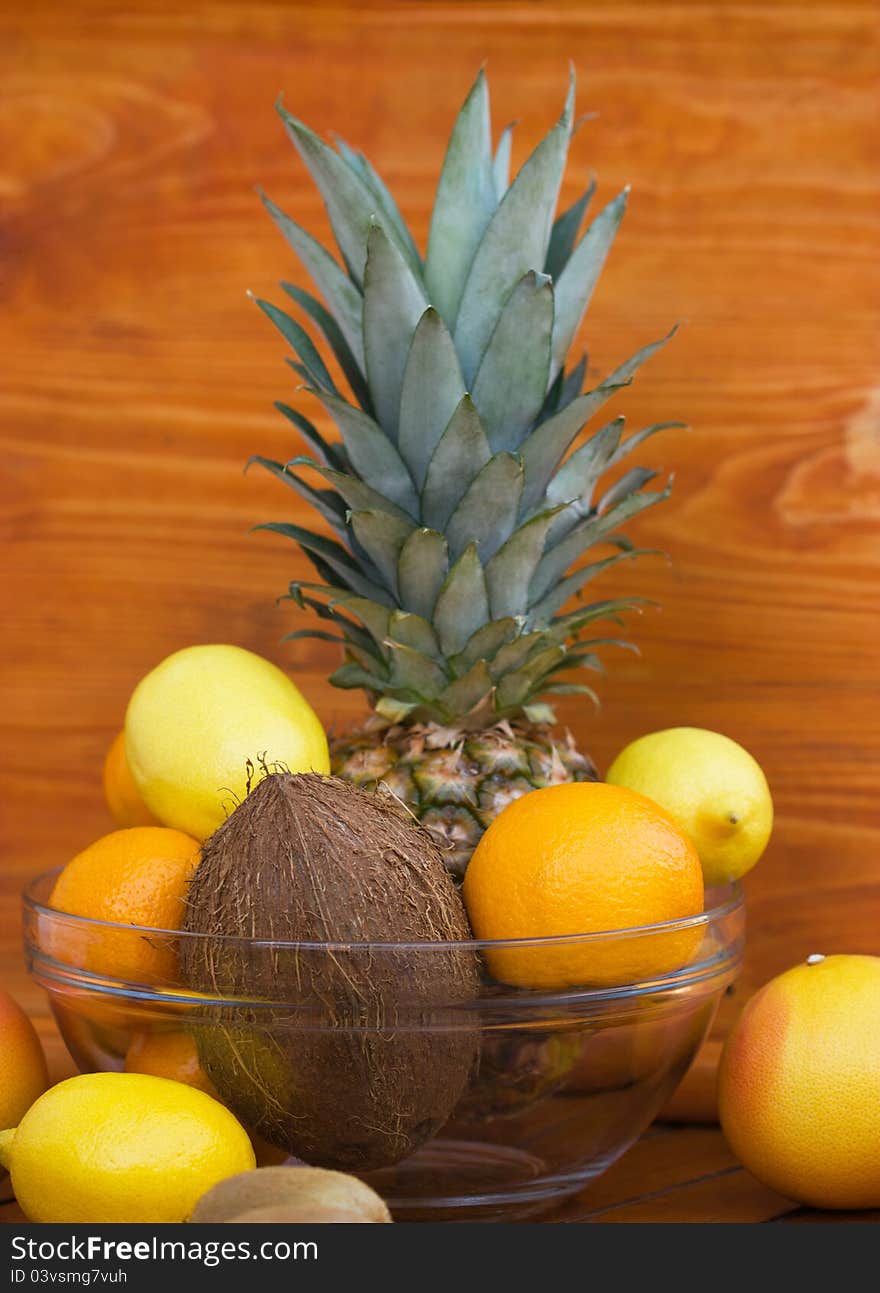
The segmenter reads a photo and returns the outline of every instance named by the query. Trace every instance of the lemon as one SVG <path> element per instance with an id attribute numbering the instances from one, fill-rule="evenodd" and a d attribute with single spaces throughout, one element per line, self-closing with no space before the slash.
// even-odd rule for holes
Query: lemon
<path id="1" fill-rule="evenodd" d="M 249 1136 L 225 1106 L 199 1090 L 171 1080 L 138 1074 L 109 1072 L 76 1076 L 54 1086 L 33 1104 L 15 1130 L 0 1132 L 0 1163 L 9 1169 L 17 1201 L 30 1221 L 46 1223 L 160 1223 L 186 1221 L 200 1197 L 222 1179 L 256 1167 Z"/>
<path id="2" fill-rule="evenodd" d="M 773 820 L 773 807 L 769 787 L 760 765 L 741 745 L 721 734 L 700 728 L 679 727 L 648 734 L 629 744 L 616 758 L 606 776 L 608 782 L 634 790 L 654 800 L 670 815 L 691 839 L 700 857 L 706 885 L 716 885 L 739 879 L 757 863 L 769 841 Z"/>
<path id="3" fill-rule="evenodd" d="M 262 765 L 282 764 L 289 772 L 330 772 L 327 738 L 315 713 L 289 677 L 272 663 L 249 651 L 231 645 L 197 645 L 169 655 L 138 684 L 128 705 L 125 726 L 126 757 L 134 780 L 146 805 L 159 820 L 202 841 L 212 833 L 247 794 L 249 777 L 252 786 L 259 778 Z"/>

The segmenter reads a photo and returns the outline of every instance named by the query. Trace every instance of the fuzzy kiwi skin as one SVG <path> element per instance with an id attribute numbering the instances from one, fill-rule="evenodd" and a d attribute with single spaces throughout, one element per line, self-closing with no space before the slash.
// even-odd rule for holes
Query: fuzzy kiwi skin
<path id="1" fill-rule="evenodd" d="M 327 1168 L 361 1172 L 390 1166 L 411 1154 L 447 1122 L 476 1065 L 480 1035 L 460 1005 L 477 998 L 479 981 L 478 957 L 468 949 L 448 945 L 473 938 L 463 906 L 434 841 L 389 792 L 365 792 L 335 777 L 273 773 L 266 776 L 206 844 L 188 894 L 185 928 L 209 937 L 185 941 L 180 962 L 185 982 L 201 992 L 254 1000 L 254 1006 L 226 1007 L 195 1032 L 201 1062 L 224 1100 L 248 1127 L 305 1162 Z M 341 944 L 336 952 L 301 944 Z M 291 950 L 271 946 L 278 942 L 300 944 Z"/>
<path id="2" fill-rule="evenodd" d="M 199 1200 L 189 1220 L 196 1223 L 215 1223 L 251 1220 L 358 1220 L 366 1222 L 391 1222 L 391 1216 L 382 1198 L 365 1183 L 350 1175 L 318 1168 L 273 1166 L 237 1174 L 218 1183 Z M 347 1213 L 347 1217 L 318 1217 L 318 1212 Z M 268 1212 L 288 1213 L 285 1217 L 269 1218 Z M 310 1219 L 305 1212 L 316 1214 Z M 304 1214 L 294 1218 L 293 1212 Z"/>

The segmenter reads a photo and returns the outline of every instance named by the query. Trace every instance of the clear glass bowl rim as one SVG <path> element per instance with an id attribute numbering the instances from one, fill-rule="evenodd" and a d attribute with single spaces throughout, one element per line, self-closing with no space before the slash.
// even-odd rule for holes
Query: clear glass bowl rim
<path id="1" fill-rule="evenodd" d="M 41 873 L 32 879 L 23 890 L 23 908 L 43 921 L 73 922 L 76 927 L 110 930 L 126 933 L 191 941 L 209 938 L 215 943 L 220 940 L 231 945 L 243 943 L 251 947 L 262 947 L 285 951 L 367 951 L 422 950 L 434 952 L 445 950 L 485 951 L 530 948 L 552 948 L 646 937 L 698 928 L 706 929 L 744 907 L 744 896 L 741 884 L 737 881 L 721 887 L 722 900 L 692 916 L 640 926 L 570 934 L 495 940 L 465 940 L 401 942 L 309 941 L 257 940 L 234 935 L 211 935 L 190 931 L 157 928 L 99 920 L 63 912 L 40 901 L 36 895 L 58 876 L 63 868 L 59 867 Z"/>

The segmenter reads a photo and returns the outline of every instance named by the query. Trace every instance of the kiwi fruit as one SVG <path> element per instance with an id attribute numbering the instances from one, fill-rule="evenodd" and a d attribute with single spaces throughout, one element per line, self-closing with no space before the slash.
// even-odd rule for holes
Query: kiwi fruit
<path id="1" fill-rule="evenodd" d="M 355 1177 L 340 1172 L 308 1167 L 273 1166 L 240 1173 L 218 1183 L 199 1200 L 189 1220 L 198 1223 L 216 1223 L 257 1218 L 256 1213 L 287 1212 L 286 1220 L 295 1220 L 292 1213 L 309 1211 L 316 1214 L 324 1210 L 348 1214 L 350 1219 L 372 1222 L 391 1222 L 390 1214 L 381 1197 L 367 1185 Z M 264 1215 L 260 1219 L 270 1219 Z"/>

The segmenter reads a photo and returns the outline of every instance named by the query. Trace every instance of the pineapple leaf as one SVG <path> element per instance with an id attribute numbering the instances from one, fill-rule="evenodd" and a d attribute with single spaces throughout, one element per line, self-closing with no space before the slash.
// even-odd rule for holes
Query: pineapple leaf
<path id="1" fill-rule="evenodd" d="M 572 401 L 567 407 L 541 423 L 522 445 L 522 453 L 525 475 L 521 514 L 526 516 L 542 503 L 554 472 L 570 446 L 586 422 L 616 391 L 629 384 L 631 377 L 618 382 L 608 378 L 597 387 Z"/>
<path id="2" fill-rule="evenodd" d="M 413 483 L 405 464 L 394 446 L 376 423 L 362 411 L 339 397 L 316 389 L 315 393 L 333 417 L 341 433 L 345 448 L 354 470 L 366 483 L 393 501 L 415 519 L 418 514 L 418 502 Z"/>
<path id="3" fill-rule="evenodd" d="M 360 511 L 382 511 L 402 521 L 412 522 L 407 513 L 386 497 L 373 489 L 355 476 L 329 468 L 309 458 L 299 456 L 290 460 L 284 467 L 289 472 L 291 467 L 302 467 L 315 471 L 336 489 L 350 509 Z"/>
<path id="4" fill-rule="evenodd" d="M 556 281 L 556 308 L 553 329 L 551 374 L 555 374 L 561 367 L 589 303 L 624 213 L 628 192 L 628 187 L 594 219 Z"/>
<path id="5" fill-rule="evenodd" d="M 418 614 L 407 611 L 394 611 L 389 620 L 389 637 L 394 641 L 435 659 L 439 659 L 441 655 L 438 639 L 429 621 Z"/>
<path id="6" fill-rule="evenodd" d="M 387 643 L 391 658 L 391 681 L 394 686 L 412 692 L 421 699 L 433 700 L 444 690 L 448 683 L 448 678 L 444 670 L 432 658 L 409 646 L 389 639 Z"/>
<path id="7" fill-rule="evenodd" d="M 346 511 L 343 501 L 335 491 L 315 490 L 283 465 L 259 455 L 252 455 L 245 470 L 253 463 L 262 467 L 295 491 L 316 509 L 343 539 L 347 538 Z"/>
<path id="8" fill-rule="evenodd" d="M 410 471 L 417 488 L 423 486 L 429 462 L 442 435 L 465 392 L 465 387 L 453 341 L 445 324 L 436 309 L 430 308 L 424 312 L 415 329 L 403 374 L 398 435 L 398 448 Z"/>
<path id="9" fill-rule="evenodd" d="M 553 725 L 556 721 L 556 712 L 549 704 L 529 703 L 522 706 L 522 711 L 528 722 L 534 725 Z"/>
<path id="10" fill-rule="evenodd" d="M 635 449 L 656 433 L 669 429 L 687 429 L 688 424 L 680 422 L 664 422 L 647 426 L 634 433 L 621 443 L 609 462 L 609 466 L 614 466 Z"/>
<path id="11" fill-rule="evenodd" d="M 327 642 L 340 644 L 345 646 L 349 645 L 347 639 L 341 636 L 317 629 L 305 628 L 284 635 L 281 641 L 292 641 L 306 639 L 312 639 Z"/>
<path id="12" fill-rule="evenodd" d="M 545 553 L 536 570 L 530 589 L 530 600 L 533 604 L 557 584 L 573 561 L 591 547 L 607 539 L 617 525 L 629 520 L 644 510 L 664 500 L 669 495 L 669 484 L 662 492 L 630 492 L 603 513 L 593 513 L 580 522 L 562 539 Z M 626 551 L 621 555 L 631 555 Z"/>
<path id="13" fill-rule="evenodd" d="M 342 332 L 333 316 L 320 301 L 303 289 L 287 282 L 282 282 L 281 287 L 313 320 L 321 330 L 343 372 L 351 390 L 361 407 L 368 413 L 372 413 L 372 402 L 363 374 Z"/>
<path id="14" fill-rule="evenodd" d="M 617 391 L 630 384 L 635 373 L 641 365 L 661 348 L 678 331 L 676 326 L 665 337 L 642 348 L 606 377 L 597 387 L 574 400 L 565 408 L 541 424 L 525 442 L 522 451 L 525 468 L 522 514 L 527 515 L 540 504 L 550 478 L 580 429 L 598 408 Z"/>
<path id="15" fill-rule="evenodd" d="M 333 623 L 340 628 L 348 642 L 373 655 L 382 650 L 380 643 L 364 629 L 339 611 L 334 604 L 325 604 L 312 597 L 304 596 L 303 588 L 317 588 L 323 593 L 334 593 L 345 598 L 345 591 L 341 589 L 333 589 L 323 585 L 291 584 L 289 595 L 301 607 L 310 609 L 320 618 Z M 384 615 L 386 624 L 388 619 L 388 612 L 386 608 L 378 607 L 377 611 Z"/>
<path id="16" fill-rule="evenodd" d="M 299 361 L 286 357 L 285 361 L 298 376 L 303 384 L 308 387 L 312 387 L 316 384 L 313 376 L 305 366 Z"/>
<path id="17" fill-rule="evenodd" d="M 451 716 L 466 714 L 477 707 L 495 688 L 485 659 L 478 659 L 467 672 L 448 685 L 438 698 L 440 705 L 447 709 Z"/>
<path id="18" fill-rule="evenodd" d="M 450 663 L 456 676 L 460 676 L 467 672 L 478 660 L 490 661 L 500 649 L 512 640 L 519 630 L 516 617 L 508 616 L 501 619 L 492 620 L 478 628 L 465 645 L 462 651 L 451 657 Z"/>
<path id="19" fill-rule="evenodd" d="M 398 563 L 398 578 L 399 600 L 403 609 L 418 614 L 429 621 L 432 617 L 437 596 L 448 572 L 448 548 L 445 538 L 439 533 L 426 527 L 412 531 L 402 548 Z"/>
<path id="20" fill-rule="evenodd" d="M 394 724 L 403 722 L 409 715 L 418 708 L 418 702 L 409 703 L 399 700 L 388 695 L 384 695 L 375 703 L 375 710 L 379 715 Z"/>
<path id="21" fill-rule="evenodd" d="M 579 503 L 584 507 L 588 507 L 591 494 L 598 478 L 610 465 L 620 441 L 625 419 L 621 415 L 598 430 L 565 461 L 547 487 L 546 494 L 547 500 L 558 504 Z"/>
<path id="22" fill-rule="evenodd" d="M 397 598 L 397 571 L 399 556 L 404 543 L 414 528 L 411 522 L 405 522 L 385 511 L 352 511 L 349 518 L 354 535 L 375 566 L 389 591 Z"/>
<path id="23" fill-rule="evenodd" d="M 543 695 L 547 694 L 562 695 L 573 695 L 586 696 L 592 700 L 596 707 L 600 708 L 600 700 L 596 692 L 591 688 L 583 684 L 552 682 L 550 683 L 540 683 L 538 691 Z"/>
<path id="24" fill-rule="evenodd" d="M 568 458 L 551 481 L 546 492 L 547 500 L 564 504 L 555 519 L 547 537 L 547 548 L 555 546 L 584 518 L 591 514 L 593 492 L 598 479 L 611 464 L 625 419 L 620 417 L 604 426 Z M 626 536 L 620 536 L 621 545 L 627 543 Z M 615 541 L 609 535 L 607 542 Z"/>
<path id="25" fill-rule="evenodd" d="M 437 596 L 432 619 L 439 638 L 442 651 L 448 657 L 461 651 L 471 636 L 489 617 L 488 600 L 483 569 L 477 554 L 476 544 L 471 543 L 450 570 Z"/>
<path id="26" fill-rule="evenodd" d="M 311 557 L 316 557 L 342 580 L 344 585 L 370 599 L 388 605 L 392 604 L 387 591 L 366 577 L 346 549 L 334 541 L 293 524 L 281 522 L 267 522 L 252 528 L 277 533 L 292 539 Z"/>
<path id="27" fill-rule="evenodd" d="M 537 419 L 538 425 L 566 407 L 581 393 L 587 367 L 587 357 L 586 352 L 575 367 L 567 374 L 561 368 L 550 386 Z"/>
<path id="28" fill-rule="evenodd" d="M 480 417 L 470 397 L 464 395 L 443 432 L 428 465 L 421 497 L 421 519 L 432 529 L 443 530 L 475 477 L 491 458 L 491 452 Z"/>
<path id="29" fill-rule="evenodd" d="M 643 598 L 629 598 L 596 602 L 578 608 L 564 615 L 559 615 L 552 619 L 542 631 L 546 640 L 562 643 L 569 640 L 586 625 L 602 619 L 610 619 L 621 623 L 620 614 L 624 612 L 641 611 L 642 606 L 652 604 Z"/>
<path id="30" fill-rule="evenodd" d="M 472 382 L 502 309 L 515 284 L 530 270 L 539 270 L 545 263 L 552 222 L 568 148 L 574 104 L 574 82 L 573 75 L 562 117 L 523 165 L 495 212 L 476 251 L 466 282 L 455 326 L 455 340 L 466 383 Z"/>
<path id="31" fill-rule="evenodd" d="M 509 186 L 509 181 L 513 131 L 517 122 L 512 122 L 506 126 L 502 132 L 495 153 L 493 163 L 493 175 L 496 198 L 496 202 L 500 202 L 504 196 Z"/>
<path id="32" fill-rule="evenodd" d="M 363 304 L 360 292 L 334 259 L 318 241 L 287 216 L 263 194 L 262 200 L 269 214 L 306 269 L 331 310 L 359 366 L 363 367 Z"/>
<path id="33" fill-rule="evenodd" d="M 564 647 L 549 643 L 537 652 L 517 670 L 506 674 L 498 683 L 497 696 L 499 708 L 505 709 L 522 704 L 531 698 L 535 693 L 537 684 L 553 664 L 560 659 L 564 651 Z"/>
<path id="34" fill-rule="evenodd" d="M 555 280 L 559 278 L 572 253 L 584 214 L 595 192 L 596 182 L 593 178 L 584 194 L 570 207 L 555 220 L 552 231 L 544 268 L 545 272 Z"/>
<path id="35" fill-rule="evenodd" d="M 347 592 L 343 589 L 333 588 L 324 591 L 332 592 L 332 600 L 328 609 L 335 611 L 337 606 L 342 606 L 360 620 L 379 649 L 380 654 L 384 655 L 385 644 L 388 634 L 391 613 L 388 604 L 380 604 L 371 599 Z"/>
<path id="36" fill-rule="evenodd" d="M 276 401 L 273 406 L 295 426 L 306 441 L 315 451 L 323 462 L 343 472 L 349 464 L 342 445 L 326 442 L 313 424 L 301 413 L 282 402 Z"/>
<path id="37" fill-rule="evenodd" d="M 454 325 L 469 269 L 497 204 L 492 156 L 488 89 L 485 74 L 481 69 L 459 113 L 451 134 L 439 180 L 431 220 L 425 265 L 425 280 L 430 298 L 450 328 Z"/>
<path id="38" fill-rule="evenodd" d="M 342 157 L 279 103 L 277 109 L 295 146 L 323 197 L 336 241 L 357 285 L 361 285 L 365 268 L 367 235 L 377 209 L 376 196 L 359 173 L 351 168 Z M 391 222 L 388 233 L 416 275 L 420 275 L 420 265 L 412 260 L 412 253 Z"/>
<path id="39" fill-rule="evenodd" d="M 599 514 L 605 514 L 619 503 L 638 491 L 646 484 L 657 477 L 658 471 L 647 468 L 636 467 L 623 474 L 606 492 L 598 502 L 596 510 Z"/>
<path id="40" fill-rule="evenodd" d="M 557 407 L 558 412 L 564 409 L 581 394 L 587 370 L 588 358 L 585 353 L 567 375 L 560 367 L 559 375 L 562 379 L 559 401 Z"/>
<path id="41" fill-rule="evenodd" d="M 308 382 L 332 393 L 338 394 L 337 388 L 312 340 L 299 323 L 286 313 L 270 303 L 258 298 L 256 303 L 286 339 L 302 362 L 302 370 Z"/>
<path id="42" fill-rule="evenodd" d="M 491 670 L 493 677 L 497 680 L 509 673 L 514 672 L 523 666 L 533 651 L 546 645 L 549 640 L 548 635 L 542 632 L 522 633 L 510 642 L 501 647 L 491 662 Z"/>
<path id="43" fill-rule="evenodd" d="M 488 562 L 501 546 L 510 536 L 515 526 L 522 489 L 523 473 L 522 461 L 510 453 L 500 453 L 493 456 L 474 478 L 448 522 L 446 533 L 452 561 L 472 542 L 476 543 L 481 561 Z"/>
<path id="44" fill-rule="evenodd" d="M 352 168 L 359 174 L 376 199 L 381 214 L 395 230 L 401 241 L 408 248 L 409 256 L 413 264 L 421 267 L 421 257 L 390 190 L 365 155 L 361 152 L 353 149 L 339 136 L 334 135 L 334 141 L 340 154 Z"/>
<path id="45" fill-rule="evenodd" d="M 539 627 L 547 623 L 558 610 L 588 582 L 605 570 L 623 561 L 629 560 L 641 555 L 648 555 L 650 550 L 633 549 L 587 564 L 556 584 L 531 607 L 529 619 L 532 626 Z"/>
<path id="46" fill-rule="evenodd" d="M 529 271 L 515 287 L 503 309 L 483 357 L 473 385 L 473 400 L 480 414 L 493 452 L 517 450 L 539 413 L 546 395 L 550 365 L 550 346 L 554 315 L 553 287 L 548 276 Z"/>
<path id="47" fill-rule="evenodd" d="M 599 673 L 604 673 L 604 666 L 600 658 L 594 652 L 581 649 L 576 645 L 567 650 L 564 658 L 548 670 L 548 674 L 560 673 L 578 668 L 586 668 Z"/>
<path id="48" fill-rule="evenodd" d="M 373 223 L 369 230 L 364 278 L 364 341 L 367 378 L 379 424 L 390 439 L 396 442 L 397 438 L 404 370 L 417 325 L 428 305 L 423 290 L 412 274 L 399 250 L 389 238 L 382 226 Z"/>
<path id="49" fill-rule="evenodd" d="M 352 662 L 347 662 L 330 675 L 329 680 L 331 684 L 341 689 L 364 689 L 368 691 L 384 690 L 387 685 L 386 676 L 370 673 L 360 665 Z"/>
<path id="50" fill-rule="evenodd" d="M 528 590 L 536 569 L 542 557 L 549 528 L 556 513 L 556 509 L 550 509 L 529 520 L 511 535 L 486 564 L 485 573 L 491 613 L 496 619 L 524 614 L 528 604 Z"/>

